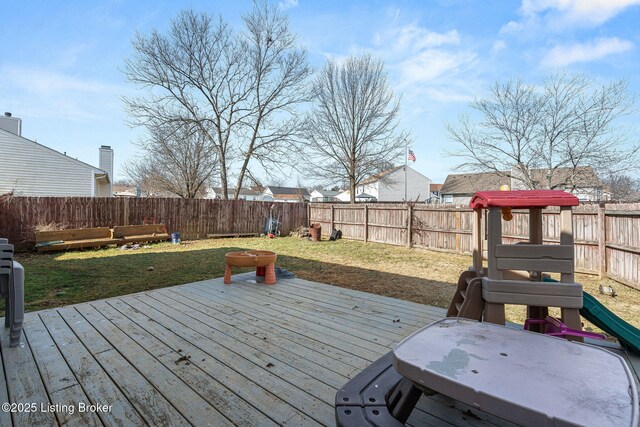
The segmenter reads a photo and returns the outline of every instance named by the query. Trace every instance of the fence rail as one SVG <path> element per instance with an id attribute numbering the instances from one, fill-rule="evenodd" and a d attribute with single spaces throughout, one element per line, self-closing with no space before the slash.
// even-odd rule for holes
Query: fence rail
<path id="1" fill-rule="evenodd" d="M 344 238 L 398 245 L 422 247 L 434 250 L 462 253 L 471 253 L 471 238 L 473 218 L 472 210 L 464 207 L 455 207 L 439 205 L 341 204 L 311 203 L 308 208 L 309 223 L 321 223 L 325 235 L 335 228 L 341 230 Z M 640 204 L 616 204 L 603 206 L 593 205 L 581 205 L 573 209 L 573 223 L 575 247 L 575 271 L 609 277 L 640 290 Z M 528 239 L 528 211 L 513 211 L 514 217 L 512 221 L 503 223 L 504 240 L 507 244 Z M 560 239 L 560 227 L 559 210 L 551 208 L 543 211 L 543 242 L 556 244 Z"/>
<path id="2" fill-rule="evenodd" d="M 210 234 L 256 233 L 262 231 L 273 205 L 273 216 L 281 221 L 281 231 L 285 235 L 298 226 L 310 223 L 321 223 L 325 235 L 335 228 L 341 230 L 344 238 L 398 245 L 423 247 L 435 250 L 462 253 L 471 253 L 472 210 L 465 208 L 437 205 L 364 204 L 272 203 L 236 200 L 111 198 L 6 197 L 0 198 L 0 236 L 9 238 L 19 249 L 33 248 L 35 241 L 35 230 L 42 227 L 71 228 L 106 227 L 141 224 L 145 221 L 164 223 L 169 233 L 180 232 L 185 240 L 203 238 Z M 609 204 L 604 207 L 593 205 L 582 205 L 574 209 L 575 265 L 577 271 L 605 276 L 640 289 L 640 204 Z M 502 225 L 506 243 L 524 240 L 528 237 L 528 211 L 515 211 L 513 220 Z M 559 241 L 560 226 L 558 210 L 546 209 L 543 216 L 543 242 L 552 243 Z"/>
<path id="3" fill-rule="evenodd" d="M 168 198 L 120 198 L 58 197 L 5 197 L 0 200 L 0 237 L 6 237 L 20 249 L 30 249 L 35 245 L 35 229 L 40 228 L 74 228 L 107 227 L 142 224 L 146 222 L 165 223 L 168 233 L 180 232 L 183 239 L 193 239 L 204 238 L 209 234 L 260 233 L 264 228 L 273 204 L 273 217 L 281 221 L 281 233 L 285 234 L 307 222 L 306 207 L 304 203 L 276 203 L 235 200 L 184 199 Z"/>

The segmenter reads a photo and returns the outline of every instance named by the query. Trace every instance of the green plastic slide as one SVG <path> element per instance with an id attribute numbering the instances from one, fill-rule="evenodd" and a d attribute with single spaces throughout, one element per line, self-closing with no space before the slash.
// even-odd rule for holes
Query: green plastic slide
<path id="1" fill-rule="evenodd" d="M 586 319 L 609 334 L 616 337 L 623 346 L 636 354 L 640 355 L 640 330 L 621 319 L 599 302 L 591 295 L 583 291 L 583 307 L 579 313 Z"/>

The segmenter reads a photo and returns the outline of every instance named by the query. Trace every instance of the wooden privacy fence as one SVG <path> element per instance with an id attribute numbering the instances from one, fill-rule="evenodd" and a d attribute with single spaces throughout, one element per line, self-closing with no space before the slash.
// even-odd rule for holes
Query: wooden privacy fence
<path id="1" fill-rule="evenodd" d="M 185 199 L 169 198 L 101 198 L 79 197 L 8 197 L 0 198 L 0 237 L 6 237 L 19 248 L 26 249 L 35 247 L 35 229 L 107 227 L 148 223 L 164 223 L 169 233 L 180 232 L 183 239 L 193 239 L 204 238 L 210 234 L 259 233 L 263 230 L 273 204 L 273 216 L 281 221 L 281 231 L 283 235 L 306 223 L 306 206 L 302 203 L 277 203 L 236 200 Z"/>
<path id="2" fill-rule="evenodd" d="M 448 252 L 471 253 L 472 211 L 468 208 L 443 205 L 337 204 L 313 203 L 308 206 L 310 223 L 321 223 L 325 235 L 335 228 L 341 230 L 344 238 L 397 245 L 413 246 Z M 573 209 L 573 224 L 575 244 L 575 271 L 606 276 L 636 288 L 640 289 L 640 204 L 611 204 L 604 207 L 596 205 L 581 205 Z M 513 221 L 502 223 L 505 244 L 528 239 L 528 211 L 514 211 Z M 545 243 L 558 243 L 560 236 L 559 209 L 548 208 L 543 213 L 543 234 Z"/>

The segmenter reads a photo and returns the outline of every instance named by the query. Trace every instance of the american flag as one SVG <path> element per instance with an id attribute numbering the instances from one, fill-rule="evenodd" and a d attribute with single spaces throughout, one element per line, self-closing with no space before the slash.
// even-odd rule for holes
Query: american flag
<path id="1" fill-rule="evenodd" d="M 416 157 L 413 151 L 409 149 L 408 152 L 408 160 L 410 160 L 414 162 L 416 161 Z"/>

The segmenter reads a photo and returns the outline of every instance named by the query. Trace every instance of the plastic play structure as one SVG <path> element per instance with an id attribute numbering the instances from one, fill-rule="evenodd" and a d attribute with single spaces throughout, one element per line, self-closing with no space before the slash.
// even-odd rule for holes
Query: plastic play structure
<path id="1" fill-rule="evenodd" d="M 571 207 L 579 204 L 577 197 L 562 191 L 541 190 L 537 191 L 489 191 L 476 193 L 470 203 L 475 219 L 473 226 L 473 267 L 461 275 L 456 292 L 446 316 L 463 317 L 490 322 L 500 324 L 505 324 L 504 304 L 521 304 L 527 306 L 527 319 L 546 319 L 549 306 L 561 307 L 561 321 L 576 331 L 581 329 L 579 310 L 582 306 L 582 286 L 574 282 L 573 261 L 574 256 Z M 502 220 L 511 220 L 514 209 L 529 209 L 529 241 L 525 244 L 506 245 L 502 241 Z M 560 245 L 543 245 L 542 210 L 549 206 L 560 206 Z M 561 273 L 561 282 L 553 285 L 542 281 L 542 273 Z M 483 266 L 484 228 L 486 228 L 487 268 Z M 483 213 L 487 210 L 486 227 L 483 227 Z"/>
<path id="2" fill-rule="evenodd" d="M 576 197 L 563 191 L 539 190 L 535 191 L 487 191 L 475 193 L 470 203 L 474 216 L 472 237 L 473 266 L 461 274 L 446 318 L 418 330 L 347 383 L 336 395 L 336 419 L 339 426 L 372 425 L 403 426 L 422 393 L 439 393 L 521 425 L 619 425 L 636 426 L 638 422 L 638 397 L 633 375 L 622 357 L 603 348 L 576 342 L 586 338 L 603 339 L 603 335 L 582 331 L 580 314 L 618 339 L 624 346 L 637 352 L 640 345 L 640 332 L 614 315 L 586 293 L 574 279 L 574 253 L 572 207 L 579 205 Z M 514 244 L 503 244 L 502 221 L 512 221 L 512 209 L 529 209 L 529 240 Z M 559 244 L 543 244 L 542 210 L 550 206 L 559 207 Z M 527 320 L 524 331 L 505 326 L 505 303 L 527 306 Z M 548 316 L 548 307 L 560 307 L 560 320 Z M 552 280 L 547 273 L 560 273 L 560 281 Z"/>
<path id="3" fill-rule="evenodd" d="M 458 281 L 457 289 L 447 313 L 448 317 L 461 317 L 500 324 L 504 324 L 504 304 L 526 304 L 529 330 L 544 332 L 555 336 L 562 328 L 564 337 L 578 339 L 587 338 L 602 339 L 602 335 L 581 331 L 580 315 L 618 339 L 623 346 L 640 355 L 640 331 L 616 316 L 574 282 L 572 206 L 578 206 L 578 198 L 563 191 L 540 190 L 536 191 L 489 191 L 475 193 L 469 205 L 475 211 L 472 236 L 473 264 L 469 270 L 462 273 Z M 529 209 L 529 241 L 511 245 L 502 244 L 502 221 L 512 221 L 512 209 Z M 559 207 L 560 245 L 543 245 L 542 210 L 549 206 Z M 561 307 L 561 321 L 548 317 L 548 307 Z M 549 278 L 546 273 L 562 273 L 560 282 Z M 486 257 L 487 267 L 482 263 Z"/>

